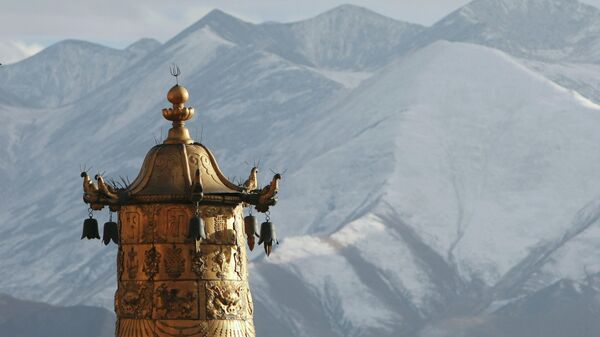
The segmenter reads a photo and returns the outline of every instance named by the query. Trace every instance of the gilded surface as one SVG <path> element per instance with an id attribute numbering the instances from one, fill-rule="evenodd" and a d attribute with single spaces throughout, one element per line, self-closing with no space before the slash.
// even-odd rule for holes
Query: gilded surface
<path id="1" fill-rule="evenodd" d="M 254 337 L 254 328 L 252 320 L 253 306 L 248 284 L 246 269 L 247 260 L 241 207 L 200 206 L 200 212 L 206 225 L 207 239 L 199 242 L 187 239 L 187 225 L 193 213 L 192 205 L 165 204 L 161 205 L 135 205 L 123 206 L 119 213 L 120 233 L 122 238 L 117 259 L 119 275 L 119 283 L 115 298 L 115 308 L 118 318 L 117 337 L 171 337 L 196 336 L 208 337 L 219 336 Z"/>

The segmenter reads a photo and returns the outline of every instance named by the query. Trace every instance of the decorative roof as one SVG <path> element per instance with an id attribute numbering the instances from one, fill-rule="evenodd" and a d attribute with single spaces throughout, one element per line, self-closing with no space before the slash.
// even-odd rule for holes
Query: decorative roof
<path id="1" fill-rule="evenodd" d="M 220 170 L 212 153 L 204 146 L 198 143 L 190 144 L 163 144 L 153 147 L 146 156 L 138 176 L 128 188 L 131 198 L 146 196 L 182 197 L 189 198 L 194 182 L 195 171 L 199 170 L 200 181 L 204 195 L 215 194 L 239 194 L 243 189 L 227 180 Z"/>
<path id="2" fill-rule="evenodd" d="M 163 144 L 154 146 L 147 154 L 137 178 L 126 186 L 118 186 L 105 182 L 101 176 L 96 176 L 97 183 L 93 182 L 86 172 L 82 172 L 84 193 L 84 200 L 93 209 L 102 209 L 105 205 L 114 210 L 125 204 L 173 202 L 191 202 L 236 204 L 243 203 L 255 205 L 258 211 L 265 212 L 276 202 L 275 197 L 281 176 L 277 173 L 270 184 L 261 189 L 257 189 L 256 167 L 252 169 L 249 180 L 254 180 L 239 186 L 229 181 L 221 171 L 212 153 L 203 145 L 193 141 L 184 122 L 194 117 L 194 108 L 184 106 L 189 98 L 188 90 L 177 83 L 168 91 L 167 98 L 173 106 L 162 110 L 163 117 L 173 123 Z M 177 77 L 179 72 L 171 73 Z"/>

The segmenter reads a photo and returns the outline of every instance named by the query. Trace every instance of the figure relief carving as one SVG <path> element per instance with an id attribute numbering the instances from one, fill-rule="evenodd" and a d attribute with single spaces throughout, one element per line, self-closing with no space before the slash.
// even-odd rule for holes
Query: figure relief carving
<path id="1" fill-rule="evenodd" d="M 142 229 L 141 238 L 141 243 L 151 243 L 159 241 L 165 241 L 157 237 L 155 237 L 156 233 L 157 223 L 157 217 L 159 213 L 159 207 L 155 205 L 144 205 L 144 210 L 147 215 L 147 221 Z"/>
<path id="2" fill-rule="evenodd" d="M 191 258 L 191 265 L 192 270 L 196 275 L 199 278 L 203 278 L 204 274 L 207 270 L 207 268 L 205 258 L 201 250 L 191 249 L 189 251 Z"/>
<path id="3" fill-rule="evenodd" d="M 172 247 L 166 249 L 165 254 L 164 260 L 165 264 L 165 270 L 167 274 L 170 278 L 175 279 L 179 278 L 185 269 L 185 260 L 182 254 L 182 249 L 173 244 Z"/>
<path id="4" fill-rule="evenodd" d="M 157 319 L 197 319 L 197 311 L 198 313 L 197 302 L 198 296 L 196 282 L 187 282 L 175 287 L 174 283 L 163 283 L 155 289 L 156 302 L 155 315 Z"/>
<path id="5" fill-rule="evenodd" d="M 245 315 L 244 315 L 242 299 L 242 289 L 241 285 L 230 282 L 225 283 L 217 282 L 209 282 L 206 284 L 207 288 L 207 314 L 210 319 L 223 319 L 227 320 L 238 319 L 243 319 Z"/>
<path id="6" fill-rule="evenodd" d="M 128 278 L 131 279 L 136 279 L 137 273 L 138 273 L 139 263 L 137 257 L 137 253 L 134 248 L 135 247 L 131 247 L 127 254 L 127 268 Z"/>
<path id="7" fill-rule="evenodd" d="M 149 250 L 145 252 L 143 271 L 146 274 L 148 278 L 152 279 L 159 271 L 159 267 L 161 255 L 156 249 L 153 245 Z"/>
<path id="8" fill-rule="evenodd" d="M 121 283 L 117 295 L 116 305 L 117 314 L 122 318 L 131 318 L 150 319 L 152 314 L 152 304 L 153 300 L 152 295 L 153 290 L 151 282 L 144 282 L 126 281 Z"/>
<path id="9" fill-rule="evenodd" d="M 223 246 L 219 246 L 219 249 L 215 253 L 212 259 L 213 263 L 212 271 L 216 273 L 217 278 L 225 279 L 227 275 L 229 262 L 230 258 L 228 258 Z"/>
<path id="10" fill-rule="evenodd" d="M 243 266 L 242 261 L 242 254 L 240 246 L 236 246 L 236 251 L 232 254 L 234 254 L 234 259 L 235 265 L 234 270 L 237 275 L 240 279 L 243 279 L 243 275 L 242 266 Z"/>

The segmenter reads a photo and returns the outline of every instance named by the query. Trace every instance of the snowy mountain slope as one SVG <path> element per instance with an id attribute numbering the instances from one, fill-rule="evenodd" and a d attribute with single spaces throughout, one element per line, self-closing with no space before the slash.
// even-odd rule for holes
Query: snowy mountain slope
<path id="1" fill-rule="evenodd" d="M 562 62 L 556 63 L 527 60 L 523 59 L 522 62 L 532 69 L 540 73 L 560 85 L 571 89 L 585 97 L 590 99 L 596 103 L 600 102 L 600 65 L 591 63 L 580 63 Z"/>
<path id="2" fill-rule="evenodd" d="M 424 33 L 419 44 L 423 45 L 439 39 L 477 43 L 500 49 L 517 56 L 542 60 L 568 60 L 580 62 L 598 62 L 600 58 L 600 9 L 574 0 L 475 0 L 439 21 Z"/>
<path id="3" fill-rule="evenodd" d="M 600 122 L 600 107 L 587 102 L 531 71 L 506 54 L 473 45 L 439 42 L 393 64 L 353 92 L 309 130 L 300 130 L 290 138 L 302 144 L 323 134 L 334 141 L 304 147 L 317 155 L 297 171 L 290 173 L 285 187 L 294 194 L 285 193 L 274 216 L 288 216 L 281 230 L 287 238 L 275 258 L 256 263 L 292 271 L 301 283 L 307 283 L 321 302 L 323 316 L 331 315 L 328 294 L 337 300 L 338 319 L 349 323 L 335 332 L 342 337 L 361 329 L 391 328 L 386 335 L 416 328 L 429 317 L 448 314 L 458 309 L 475 312 L 488 303 L 513 293 L 499 292 L 505 284 L 510 284 L 511 290 L 522 289 L 536 269 L 512 281 L 523 261 L 550 254 L 597 227 L 597 217 L 573 223 L 582 207 L 597 197 L 600 186 L 593 178 L 600 167 L 599 137 L 595 131 Z M 368 303 L 379 310 L 363 311 L 356 303 Z M 587 265 L 590 275 L 600 272 L 597 265 Z M 548 243 L 555 247 L 551 252 L 537 249 Z M 537 285 L 539 289 L 556 281 L 548 279 Z M 309 157 L 306 151 L 294 151 L 294 156 Z M 348 223 L 348 215 L 357 219 Z M 303 198 L 310 194 L 320 198 Z"/>
<path id="4" fill-rule="evenodd" d="M 81 88 L 64 87 L 61 95 L 73 98 L 39 109 L 4 95 L 0 97 L 0 141 L 8 146 L 0 147 L 0 274 L 0 292 L 58 304 L 90 304 L 113 308 L 115 251 L 96 242 L 79 241 L 81 221 L 87 215 L 80 199 L 79 165 L 97 165 L 92 171 L 106 171 L 106 175 L 135 177 L 145 153 L 169 127 L 159 114 L 167 104 L 164 95 L 172 83 L 167 66 L 176 62 L 184 72 L 180 80 L 188 87 L 197 115 L 188 125 L 193 136 L 213 149 L 222 168 L 232 178 L 248 175 L 247 161 L 262 159 L 261 182 L 266 183 L 269 168 L 285 172 L 279 203 L 271 215 L 283 240 L 271 259 L 258 252 L 250 254 L 258 333 L 262 336 L 434 336 L 439 326 L 452 326 L 466 335 L 465 322 L 483 322 L 474 327 L 497 331 L 499 336 L 518 336 L 505 313 L 515 308 L 542 324 L 545 318 L 542 305 L 531 305 L 548 294 L 577 303 L 572 311 L 587 317 L 594 304 L 568 290 L 598 280 L 598 185 L 596 177 L 600 163 L 598 105 L 553 82 L 578 90 L 594 83 L 593 65 L 573 62 L 563 64 L 527 59 L 473 44 L 437 42 L 409 52 L 400 52 L 409 41 L 405 25 L 352 6 L 344 6 L 312 19 L 292 24 L 249 24 L 216 10 L 163 45 L 142 41 L 127 49 L 148 53 L 119 72 L 121 57 L 103 58 L 114 72 L 108 84 Z M 0 79 L 20 65 L 23 78 L 35 77 L 47 60 L 34 58 L 0 69 Z M 83 44 L 65 52 L 64 58 L 85 65 L 78 55 L 96 54 L 95 46 Z M 45 81 L 70 82 L 61 72 L 50 72 Z M 104 83 L 104 72 L 86 72 L 90 82 Z M 600 294 L 597 286 L 589 286 L 587 298 Z M 383 39 L 362 39 L 361 32 L 379 36 Z M 399 45 L 379 43 L 388 38 Z M 556 284 L 567 284 L 566 290 L 556 289 Z M 96 214 L 101 223 L 108 214 Z"/>
<path id="5" fill-rule="evenodd" d="M 0 88 L 5 91 L 36 107 L 43 107 L 56 106 L 72 102 L 106 83 L 150 52 L 159 44 L 156 40 L 148 39 L 142 39 L 124 50 L 118 50 L 83 41 L 71 40 L 62 41 L 21 62 L 3 67 L 0 78 Z"/>
<path id="6" fill-rule="evenodd" d="M 397 48 L 405 44 L 423 31 L 424 27 L 391 19 L 364 8 L 351 5 L 342 5 L 320 15 L 314 18 L 286 25 L 298 41 L 297 51 L 305 55 L 312 65 L 319 68 L 336 69 L 352 69 L 356 70 L 373 69 L 387 64 L 393 57 Z"/>

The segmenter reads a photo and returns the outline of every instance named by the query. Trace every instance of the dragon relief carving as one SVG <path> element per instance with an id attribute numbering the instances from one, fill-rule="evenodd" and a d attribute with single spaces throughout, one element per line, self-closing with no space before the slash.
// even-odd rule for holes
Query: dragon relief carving
<path id="1" fill-rule="evenodd" d="M 244 319 L 244 314 L 242 296 L 243 289 L 241 285 L 229 282 L 227 283 L 207 282 L 207 314 L 210 319 L 224 319 L 228 320 L 237 319 Z"/>
<path id="2" fill-rule="evenodd" d="M 185 260 L 182 255 L 182 248 L 178 248 L 174 243 L 171 248 L 167 248 L 165 252 L 164 262 L 165 264 L 165 270 L 167 274 L 170 278 L 175 279 L 179 278 L 184 271 L 185 267 Z"/>
<path id="3" fill-rule="evenodd" d="M 156 249 L 153 245 L 152 248 L 145 252 L 143 271 L 150 280 L 159 272 L 159 267 L 161 255 Z"/>
<path id="4" fill-rule="evenodd" d="M 152 284 L 149 282 L 143 282 L 128 281 L 121 283 L 117 293 L 116 306 L 117 314 L 122 318 L 131 318 L 150 319 L 152 314 Z"/>

